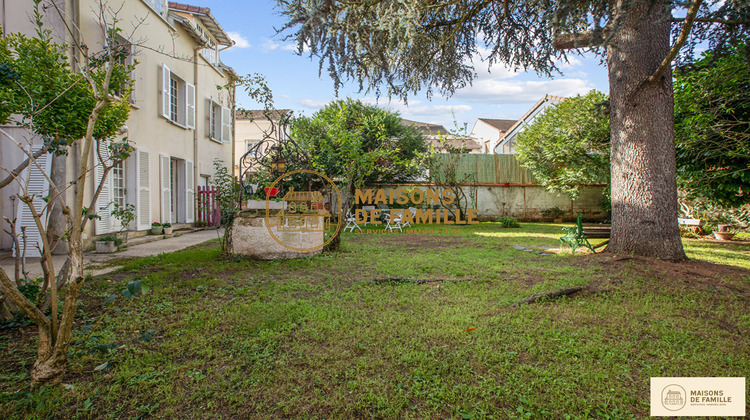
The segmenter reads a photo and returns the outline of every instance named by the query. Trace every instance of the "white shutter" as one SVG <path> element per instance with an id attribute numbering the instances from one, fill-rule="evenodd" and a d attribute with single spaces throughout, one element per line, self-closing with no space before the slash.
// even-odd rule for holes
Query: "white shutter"
<path id="1" fill-rule="evenodd" d="M 161 223 L 172 223 L 171 204 L 171 160 L 170 156 L 161 154 L 160 159 L 161 197 Z"/>
<path id="2" fill-rule="evenodd" d="M 207 134 L 210 139 L 215 139 L 215 134 L 213 130 L 212 131 L 213 121 L 213 103 L 211 99 L 207 99 L 207 105 L 208 117 Z"/>
<path id="3" fill-rule="evenodd" d="M 231 130 L 231 112 L 229 108 L 222 107 L 221 112 L 222 110 L 221 123 L 221 141 L 224 143 L 230 143 L 232 135 Z"/>
<path id="4" fill-rule="evenodd" d="M 136 154 L 136 162 L 137 172 L 136 176 L 137 192 L 136 198 L 137 226 L 137 230 L 146 230 L 151 228 L 151 207 L 150 200 L 151 196 L 150 183 L 150 156 L 149 152 L 143 149 L 137 149 Z"/>
<path id="5" fill-rule="evenodd" d="M 47 178 L 43 173 L 50 174 L 52 155 L 47 152 L 37 159 L 38 166 L 32 162 L 22 173 L 21 178 L 26 186 L 28 185 L 28 195 L 34 195 L 32 203 L 37 212 L 42 218 L 42 225 L 47 226 L 48 212 L 42 213 L 47 203 L 42 198 L 49 195 L 49 184 Z M 19 239 L 20 251 L 22 254 L 25 246 L 26 251 L 25 254 L 28 257 L 41 257 L 40 249 L 43 249 L 43 241 L 32 214 L 27 204 L 17 199 L 16 231 L 15 233 Z M 42 145 L 32 147 L 32 152 L 38 151 Z M 25 227 L 25 244 L 21 227 Z M 18 194 L 23 194 L 22 189 Z M 28 184 L 26 184 L 27 176 L 28 178 Z M 16 254 L 16 250 L 14 250 L 14 257 Z"/>
<path id="6" fill-rule="evenodd" d="M 187 107 L 186 124 L 187 128 L 191 129 L 195 129 L 195 107 L 196 101 L 195 90 L 195 86 L 186 82 L 186 95 Z"/>
<path id="7" fill-rule="evenodd" d="M 162 64 L 161 86 L 162 96 L 162 106 L 161 115 L 167 119 L 171 119 L 171 109 L 170 105 L 171 95 L 171 74 L 170 69 L 165 65 L 167 64 Z"/>
<path id="8" fill-rule="evenodd" d="M 111 170 L 107 175 L 102 184 L 102 190 L 96 202 L 95 214 L 99 216 L 95 221 L 95 235 L 109 234 L 112 230 L 111 204 L 112 206 Z M 94 192 L 96 191 L 104 175 L 105 166 L 111 165 L 109 150 L 109 142 L 105 140 L 96 141 L 96 146 L 99 150 L 94 159 L 95 163 L 95 177 Z M 103 161 L 98 160 L 100 155 Z"/>
<path id="9" fill-rule="evenodd" d="M 194 215 L 195 211 L 195 205 L 194 166 L 193 162 L 188 160 L 189 161 L 185 161 L 185 166 L 186 192 L 185 197 L 186 219 L 186 223 L 191 223 L 195 221 Z"/>

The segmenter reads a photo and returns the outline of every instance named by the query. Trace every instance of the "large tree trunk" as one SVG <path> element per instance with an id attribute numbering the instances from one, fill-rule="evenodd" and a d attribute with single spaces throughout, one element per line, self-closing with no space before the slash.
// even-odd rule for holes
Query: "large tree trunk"
<path id="1" fill-rule="evenodd" d="M 641 0 L 637 3 L 628 5 L 623 13 L 623 26 L 616 34 L 612 44 L 606 48 L 610 86 L 612 221 L 612 231 L 608 251 L 677 260 L 686 259 L 679 234 L 674 135 L 673 98 L 671 71 L 667 71 L 657 82 L 649 84 L 642 83 L 655 71 L 670 49 L 670 6 L 666 0 Z"/>

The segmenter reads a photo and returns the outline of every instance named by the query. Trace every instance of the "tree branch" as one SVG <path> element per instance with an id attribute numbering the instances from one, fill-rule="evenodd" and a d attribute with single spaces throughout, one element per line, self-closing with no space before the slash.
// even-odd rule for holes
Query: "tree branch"
<path id="1" fill-rule="evenodd" d="M 732 20 L 713 18 L 694 18 L 692 22 L 707 23 L 715 23 L 727 25 L 750 25 L 750 20 Z M 670 22 L 683 22 L 687 20 L 687 17 L 683 18 L 672 18 Z"/>
<path id="2" fill-rule="evenodd" d="M 664 59 L 657 69 L 646 81 L 646 83 L 652 83 L 658 80 L 669 67 L 681 48 L 686 42 L 693 25 L 695 18 L 703 0 L 695 0 L 688 10 L 679 36 L 669 53 Z"/>
<path id="3" fill-rule="evenodd" d="M 28 158 L 10 172 L 10 174 L 0 182 L 0 190 L 6 186 L 19 176 L 22 171 L 29 165 L 31 159 Z M 37 159 L 49 150 L 49 146 L 44 146 L 38 151 L 33 154 L 33 159 Z"/>
<path id="4" fill-rule="evenodd" d="M 575 49 L 580 48 L 592 47 L 602 45 L 603 41 L 611 35 L 611 29 L 607 26 L 596 29 L 592 31 L 588 31 L 580 33 L 570 33 L 560 34 L 556 36 L 553 42 L 553 48 L 557 50 Z"/>

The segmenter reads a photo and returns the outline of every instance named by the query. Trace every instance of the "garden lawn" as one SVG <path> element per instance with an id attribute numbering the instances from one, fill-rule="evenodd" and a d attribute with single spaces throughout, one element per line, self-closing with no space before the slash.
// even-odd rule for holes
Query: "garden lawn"
<path id="1" fill-rule="evenodd" d="M 518 229 L 504 229 L 494 222 L 459 228 L 457 235 L 344 235 L 341 252 L 296 260 L 262 262 L 224 256 L 215 241 L 185 251 L 131 261 L 118 272 L 87 281 L 73 338 L 81 340 L 105 309 L 104 300 L 134 279 L 149 287 L 149 294 L 118 302 L 77 356 L 72 356 L 63 387 L 28 393 L 29 371 L 35 355 L 35 327 L 0 330 L 0 418 L 238 418 L 364 418 L 574 418 L 615 419 L 646 418 L 649 413 L 649 378 L 656 376 L 750 376 L 750 245 L 684 240 L 689 257 L 701 260 L 680 264 L 626 256 L 559 253 L 548 256 L 513 248 L 514 244 L 536 251 L 559 246 L 560 224 L 524 224 Z M 514 307 L 515 303 L 531 294 L 579 285 L 586 290 L 567 297 Z M 432 281 L 377 281 L 391 278 Z"/>

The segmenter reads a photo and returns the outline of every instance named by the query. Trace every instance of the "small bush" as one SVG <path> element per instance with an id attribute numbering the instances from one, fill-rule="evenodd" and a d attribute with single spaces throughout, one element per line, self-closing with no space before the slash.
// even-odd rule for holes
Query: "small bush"
<path id="1" fill-rule="evenodd" d="M 114 242 L 116 246 L 120 246 L 122 243 L 122 239 L 118 238 L 120 237 L 110 236 L 106 236 L 101 238 L 97 241 L 104 242 Z"/>
<path id="2" fill-rule="evenodd" d="M 503 217 L 499 219 L 499 222 L 503 228 L 518 228 L 521 226 L 520 225 L 516 218 L 512 217 Z"/>

